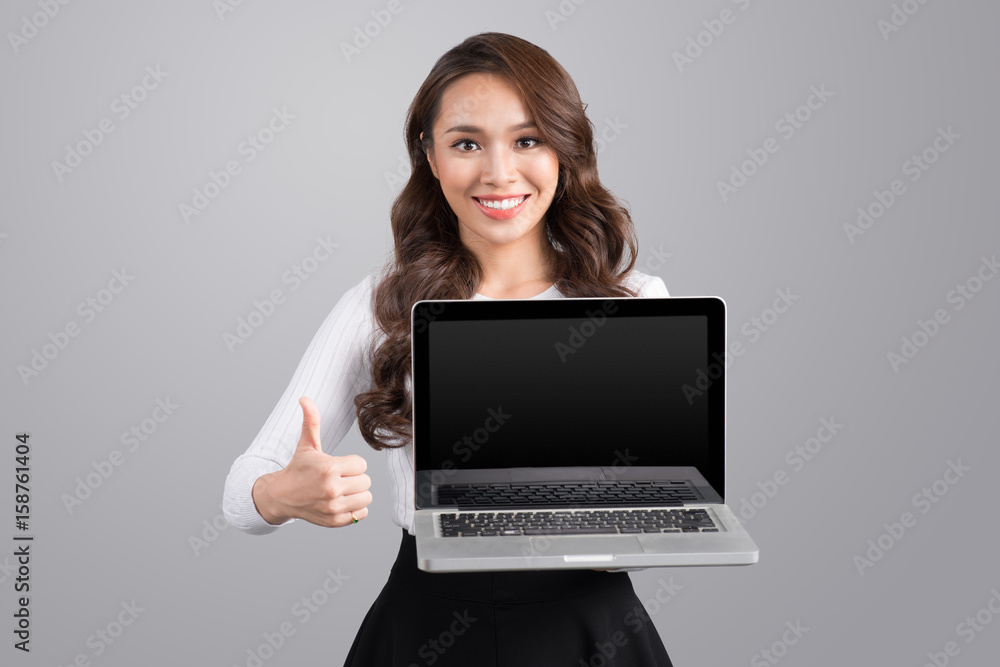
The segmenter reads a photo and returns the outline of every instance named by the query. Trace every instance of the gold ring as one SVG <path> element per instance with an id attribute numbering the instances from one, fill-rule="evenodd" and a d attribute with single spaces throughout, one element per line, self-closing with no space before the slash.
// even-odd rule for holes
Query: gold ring
<path id="1" fill-rule="evenodd" d="M 351 515 L 354 524 L 358 523 L 358 518 L 356 517 L 354 512 L 352 512 Z"/>

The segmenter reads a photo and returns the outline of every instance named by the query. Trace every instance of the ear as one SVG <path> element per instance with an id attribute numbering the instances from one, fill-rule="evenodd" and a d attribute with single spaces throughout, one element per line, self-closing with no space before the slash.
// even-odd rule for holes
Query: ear
<path id="1" fill-rule="evenodd" d="M 427 151 L 426 155 L 431 168 L 432 173 L 436 179 L 440 180 L 437 171 L 432 149 L 432 151 Z M 420 140 L 422 143 L 424 133 L 422 131 L 420 134 Z"/>

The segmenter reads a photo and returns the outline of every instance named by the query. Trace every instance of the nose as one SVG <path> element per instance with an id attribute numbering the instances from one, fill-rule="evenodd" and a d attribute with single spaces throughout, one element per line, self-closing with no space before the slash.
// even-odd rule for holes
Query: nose
<path id="1" fill-rule="evenodd" d="M 510 151 L 502 149 L 488 151 L 485 158 L 480 182 L 497 187 L 502 187 L 517 180 L 518 176 L 515 161 L 515 157 Z"/>

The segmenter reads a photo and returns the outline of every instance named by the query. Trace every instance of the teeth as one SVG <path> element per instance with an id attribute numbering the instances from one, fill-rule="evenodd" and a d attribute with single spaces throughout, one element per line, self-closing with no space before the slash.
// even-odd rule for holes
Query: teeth
<path id="1" fill-rule="evenodd" d="M 519 197 L 521 198 L 507 199 L 500 201 L 491 201 L 479 199 L 478 201 L 485 206 L 492 209 L 507 210 L 515 207 L 524 201 L 525 197 Z"/>

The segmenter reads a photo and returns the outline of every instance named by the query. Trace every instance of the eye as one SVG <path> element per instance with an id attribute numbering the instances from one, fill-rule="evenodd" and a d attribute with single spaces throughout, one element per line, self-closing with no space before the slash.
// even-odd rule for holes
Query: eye
<path id="1" fill-rule="evenodd" d="M 524 136 L 516 140 L 515 144 L 520 144 L 523 142 L 535 142 L 531 145 L 524 148 L 532 148 L 542 143 L 537 137 Z M 466 137 L 457 141 L 450 146 L 453 148 L 457 148 L 466 144 L 473 144 L 477 146 L 480 145 L 475 140 Z M 459 148 L 459 152 L 474 152 L 471 150 L 466 150 Z"/>
<path id="2" fill-rule="evenodd" d="M 451 145 L 452 149 L 464 144 L 474 144 L 479 145 L 471 139 L 468 138 L 464 138 Z M 459 152 L 473 152 L 469 151 L 460 149 Z"/>

